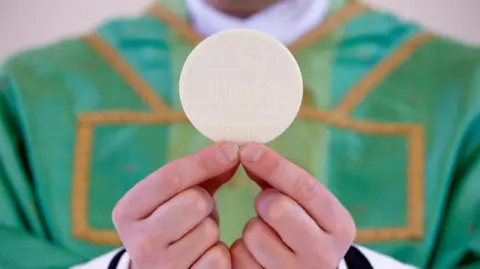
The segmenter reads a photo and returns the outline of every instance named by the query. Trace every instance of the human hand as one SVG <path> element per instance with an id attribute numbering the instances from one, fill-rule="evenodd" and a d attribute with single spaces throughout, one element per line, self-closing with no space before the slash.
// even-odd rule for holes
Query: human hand
<path id="1" fill-rule="evenodd" d="M 263 190 L 257 197 L 255 203 L 255 208 L 259 217 L 253 219 L 246 225 L 241 239 L 235 242 L 231 249 L 232 263 L 233 269 L 261 269 L 290 269 L 294 268 L 309 269 L 317 268 L 328 269 L 337 268 L 353 241 L 356 233 L 355 225 L 351 216 L 334 195 L 330 192 L 318 181 L 308 173 L 267 147 L 256 144 L 243 145 L 240 151 L 240 161 L 251 178 L 258 183 Z"/>
<path id="2" fill-rule="evenodd" d="M 196 153 L 176 161 L 169 163 L 145 178 L 132 188 L 116 205 L 112 215 L 115 226 L 122 241 L 132 261 L 132 268 L 139 269 L 217 269 L 231 269 L 231 262 L 228 247 L 219 242 L 219 235 L 218 224 L 210 217 L 214 208 L 214 202 L 211 194 L 234 175 L 239 165 L 238 146 L 232 143 L 224 143 L 210 146 Z"/>

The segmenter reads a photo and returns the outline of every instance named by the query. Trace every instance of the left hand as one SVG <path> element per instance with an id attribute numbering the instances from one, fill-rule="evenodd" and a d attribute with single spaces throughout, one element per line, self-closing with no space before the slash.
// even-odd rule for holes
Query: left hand
<path id="1" fill-rule="evenodd" d="M 332 193 L 306 171 L 295 165 L 272 150 L 262 145 L 254 144 L 243 145 L 240 151 L 240 160 L 250 177 L 260 185 L 263 190 L 256 199 L 255 208 L 259 217 L 253 219 L 245 226 L 242 237 L 231 247 L 232 269 L 294 269 L 336 269 L 353 242 L 356 231 L 354 221 L 349 213 Z"/>

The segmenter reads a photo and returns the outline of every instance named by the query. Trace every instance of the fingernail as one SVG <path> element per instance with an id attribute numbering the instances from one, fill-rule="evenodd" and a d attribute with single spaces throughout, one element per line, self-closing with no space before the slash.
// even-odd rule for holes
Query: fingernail
<path id="1" fill-rule="evenodd" d="M 240 150 L 240 156 L 242 160 L 242 161 L 249 162 L 254 162 L 258 160 L 261 156 L 263 152 L 263 148 L 260 145 L 256 144 L 250 144 L 243 146 Z"/>
<path id="2" fill-rule="evenodd" d="M 219 151 L 222 159 L 227 162 L 230 163 L 234 162 L 238 160 L 239 147 L 237 144 L 228 142 L 221 145 Z"/>

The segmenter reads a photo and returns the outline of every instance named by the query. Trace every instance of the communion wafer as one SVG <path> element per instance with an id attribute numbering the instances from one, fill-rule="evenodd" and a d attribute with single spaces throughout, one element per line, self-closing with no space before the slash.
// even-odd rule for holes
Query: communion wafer
<path id="1" fill-rule="evenodd" d="M 303 90 L 303 84 L 300 69 L 294 57 L 286 47 L 274 38 L 258 31 L 243 29 L 237 29 L 218 33 L 202 41 L 191 53 L 185 62 L 180 76 L 179 89 L 181 104 L 187 116 L 194 127 L 205 136 L 214 141 L 228 141 L 240 143 L 252 142 L 265 143 L 272 141 L 279 136 L 291 125 L 298 113 L 302 102 Z"/>

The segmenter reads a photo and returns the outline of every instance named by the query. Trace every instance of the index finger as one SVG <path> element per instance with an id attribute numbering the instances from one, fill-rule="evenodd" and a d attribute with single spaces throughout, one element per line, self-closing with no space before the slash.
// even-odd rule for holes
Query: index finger
<path id="1" fill-rule="evenodd" d="M 221 143 L 212 145 L 185 157 L 169 163 L 146 177 L 126 193 L 124 197 L 119 201 L 116 207 L 116 214 L 118 218 L 133 220 L 138 220 L 148 217 L 155 209 L 174 196 L 185 190 L 224 173 L 235 167 L 239 163 L 238 152 L 238 146 L 233 143 Z"/>
<path id="2" fill-rule="evenodd" d="M 327 231 L 335 230 L 336 226 L 335 219 L 342 219 L 345 212 L 346 211 L 335 196 L 316 179 L 303 169 L 289 161 L 271 149 L 265 146 L 257 144 L 246 144 L 240 150 L 240 160 L 244 168 L 270 185 L 293 199 L 311 216 L 320 227 Z"/>

